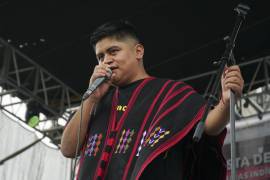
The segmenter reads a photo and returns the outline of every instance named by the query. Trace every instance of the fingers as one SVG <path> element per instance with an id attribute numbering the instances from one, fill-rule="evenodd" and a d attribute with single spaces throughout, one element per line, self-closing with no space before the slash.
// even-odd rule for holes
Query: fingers
<path id="1" fill-rule="evenodd" d="M 108 67 L 109 68 L 112 70 L 118 67 L 114 60 L 112 59 L 107 59 L 104 61 L 99 63 L 99 65 Z"/>
<path id="2" fill-rule="evenodd" d="M 226 90 L 230 89 L 233 90 L 239 97 L 242 93 L 242 92 L 244 84 L 244 80 L 243 80 L 239 66 L 231 66 L 226 68 L 223 75 L 222 82 L 225 91 Z"/>
<path id="3" fill-rule="evenodd" d="M 90 79 L 90 83 L 91 83 L 97 79 L 98 78 L 102 77 L 106 77 L 110 78 L 111 76 L 110 70 L 108 66 L 109 65 L 100 64 L 96 66 L 95 65 L 94 71 Z"/>
<path id="4" fill-rule="evenodd" d="M 99 67 L 95 69 L 94 73 L 97 74 L 103 74 L 100 76 L 107 76 L 109 78 L 111 75 L 111 70 L 110 69 L 106 67 L 107 68 L 101 67 Z"/>
<path id="5" fill-rule="evenodd" d="M 239 98 L 242 94 L 242 89 L 240 85 L 236 83 L 229 83 L 225 85 L 225 88 L 228 89 L 233 90 L 231 91 L 235 92 L 235 93 Z"/>
<path id="6" fill-rule="evenodd" d="M 237 85 L 242 86 L 243 85 L 242 80 L 242 79 L 237 76 L 232 76 L 230 77 L 225 77 L 224 81 L 225 85 L 232 83 L 235 84 L 239 84 Z"/>
<path id="7" fill-rule="evenodd" d="M 241 72 L 239 66 L 235 65 L 234 66 L 226 67 L 225 68 L 223 74 L 224 75 L 234 74 L 235 75 L 240 75 L 238 76 L 242 78 Z"/>
<path id="8" fill-rule="evenodd" d="M 235 77 L 242 80 L 243 79 L 241 73 L 237 71 L 229 71 L 231 72 L 224 73 L 224 79 L 225 77 L 228 78 Z"/>
<path id="9" fill-rule="evenodd" d="M 228 72 L 232 71 L 236 71 L 241 72 L 239 66 L 237 65 L 232 65 L 234 66 L 227 67 L 226 66 L 225 71 L 229 71 Z"/>
<path id="10" fill-rule="evenodd" d="M 245 84 L 244 83 L 243 76 L 242 78 L 241 72 L 239 66 L 232 66 L 228 68 L 224 71 L 223 77 L 224 79 L 230 82 L 237 82 L 241 85 Z"/>

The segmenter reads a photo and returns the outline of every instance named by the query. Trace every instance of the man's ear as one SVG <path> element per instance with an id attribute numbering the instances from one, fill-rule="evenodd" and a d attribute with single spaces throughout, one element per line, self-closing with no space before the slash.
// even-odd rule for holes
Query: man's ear
<path id="1" fill-rule="evenodd" d="M 144 53 L 144 46 L 141 44 L 137 44 L 135 48 L 136 52 L 136 58 L 139 59 L 143 59 Z"/>

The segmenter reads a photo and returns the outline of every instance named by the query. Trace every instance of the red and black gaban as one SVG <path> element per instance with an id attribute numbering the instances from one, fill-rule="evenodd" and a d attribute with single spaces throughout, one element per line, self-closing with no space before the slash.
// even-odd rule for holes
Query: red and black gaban
<path id="1" fill-rule="evenodd" d="M 202 118 L 205 108 L 205 100 L 190 86 L 180 81 L 161 79 L 151 77 L 133 83 L 132 93 L 128 99 L 127 108 L 119 120 L 116 119 L 117 115 L 116 107 L 119 101 L 119 95 L 122 91 L 117 88 L 112 88 L 103 98 L 96 108 L 95 115 L 90 121 L 88 133 L 83 147 L 81 151 L 80 162 L 77 179 L 83 180 L 110 179 L 108 180 L 131 179 L 141 179 L 147 167 L 157 158 L 184 140 L 189 142 L 182 148 L 185 153 L 185 157 L 182 162 L 184 168 L 179 169 L 182 179 L 220 180 L 225 179 L 226 171 L 226 165 L 222 153 L 222 146 L 226 133 L 226 129 L 218 137 L 210 137 L 204 134 L 199 144 L 192 144 L 190 136 L 192 134 L 197 123 Z M 144 142 L 138 155 L 136 157 L 144 132 L 146 132 L 145 140 L 154 133 L 157 127 L 169 132 L 151 146 Z M 94 134 L 103 134 L 103 138 L 95 155 L 96 156 L 89 156 L 85 153 L 88 147 L 87 145 L 88 139 Z M 133 130 L 134 133 L 128 144 L 124 153 L 118 153 L 116 150 L 117 146 L 121 140 L 121 134 L 127 130 Z"/>

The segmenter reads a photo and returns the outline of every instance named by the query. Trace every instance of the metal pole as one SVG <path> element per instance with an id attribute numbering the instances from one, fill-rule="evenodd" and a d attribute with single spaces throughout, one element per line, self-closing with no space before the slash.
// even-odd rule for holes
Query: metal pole
<path id="1" fill-rule="evenodd" d="M 231 180 L 236 180 L 237 175 L 236 168 L 236 145 L 235 128 L 235 102 L 236 104 L 235 96 L 234 92 L 230 91 L 230 121 L 231 141 Z"/>

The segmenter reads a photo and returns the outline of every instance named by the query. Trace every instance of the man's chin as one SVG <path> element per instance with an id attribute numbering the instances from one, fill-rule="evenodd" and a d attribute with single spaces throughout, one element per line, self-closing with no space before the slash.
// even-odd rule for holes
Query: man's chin
<path id="1" fill-rule="evenodd" d="M 114 77 L 111 82 L 112 82 L 112 84 L 119 87 L 127 85 L 128 84 L 124 81 L 123 80 L 123 79 L 116 77 Z"/>
<path id="2" fill-rule="evenodd" d="M 112 84 L 116 85 L 117 86 L 118 86 L 120 79 L 120 77 L 119 79 L 116 75 L 115 77 L 111 79 Z"/>

